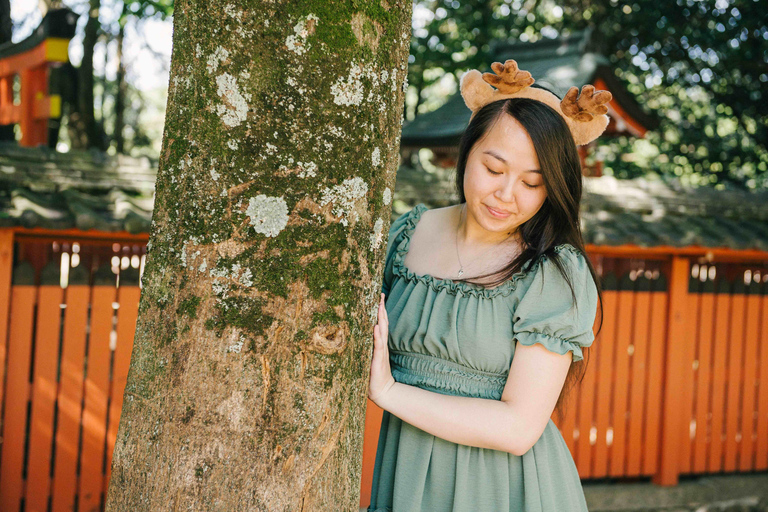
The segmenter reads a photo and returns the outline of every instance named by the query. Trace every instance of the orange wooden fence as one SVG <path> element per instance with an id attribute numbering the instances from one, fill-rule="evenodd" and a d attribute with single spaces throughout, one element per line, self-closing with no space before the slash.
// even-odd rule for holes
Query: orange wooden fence
<path id="1" fill-rule="evenodd" d="M 604 325 L 591 350 L 587 375 L 574 391 L 564 419 L 559 426 L 583 479 L 645 477 L 664 485 L 675 484 L 680 474 L 764 471 L 768 466 L 768 261 L 701 264 L 696 257 L 681 255 L 601 255 L 596 251 L 591 256 L 602 277 L 604 291 Z M 17 236 L 13 280 L 10 275 L 12 237 L 0 229 L 0 390 L 2 442 L 0 446 L 0 509 L 4 511 L 102 510 L 133 341 L 139 297 L 138 262 L 144 251 L 143 243 L 67 241 Z M 364 443 L 360 506 L 369 504 L 373 466 L 382 411 L 368 400 Z"/>
<path id="2" fill-rule="evenodd" d="M 35 249 L 52 244 L 27 240 L 16 246 L 30 261 L 16 261 L 7 302 L 0 291 L 0 306 L 7 313 L 0 362 L 4 383 L 0 390 L 3 407 L 0 461 L 0 510 L 6 511 L 95 511 L 102 510 L 130 359 L 138 310 L 139 290 L 139 270 L 122 251 L 127 245 L 93 247 L 77 244 L 55 244 L 61 249 L 51 254 Z M 61 264 L 63 254 L 67 262 L 75 258 L 83 262 L 76 267 Z M 134 245 L 134 253 L 143 251 L 142 247 Z M 100 267 L 89 267 L 99 261 L 99 255 L 102 261 Z"/>

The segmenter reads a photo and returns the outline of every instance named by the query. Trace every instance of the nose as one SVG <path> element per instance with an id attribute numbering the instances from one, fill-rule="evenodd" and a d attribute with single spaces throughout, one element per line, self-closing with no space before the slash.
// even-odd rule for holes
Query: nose
<path id="1" fill-rule="evenodd" d="M 514 204 L 514 195 L 515 187 L 518 181 L 514 176 L 507 175 L 506 180 L 500 180 L 501 182 L 494 195 L 502 204 Z"/>

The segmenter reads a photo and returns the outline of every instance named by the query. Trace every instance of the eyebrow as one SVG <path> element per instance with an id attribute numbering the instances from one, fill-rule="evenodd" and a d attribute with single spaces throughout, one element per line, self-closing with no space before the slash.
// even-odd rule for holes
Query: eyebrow
<path id="1" fill-rule="evenodd" d="M 485 150 L 482 154 L 487 154 L 494 157 L 506 165 L 510 164 L 509 163 L 509 162 L 496 152 L 493 150 Z M 540 174 L 541 174 L 541 170 L 537 169 L 532 169 L 524 172 L 534 172 Z"/>

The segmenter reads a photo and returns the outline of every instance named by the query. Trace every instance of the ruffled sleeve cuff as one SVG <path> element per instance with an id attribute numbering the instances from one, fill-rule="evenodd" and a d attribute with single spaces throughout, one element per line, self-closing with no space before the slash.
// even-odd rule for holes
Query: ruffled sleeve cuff
<path id="1" fill-rule="evenodd" d="M 585 256 L 570 244 L 563 244 L 558 254 L 566 271 L 573 283 L 576 300 L 574 303 L 570 288 L 553 261 L 546 255 L 533 273 L 529 288 L 525 291 L 513 313 L 513 332 L 519 343 L 526 345 L 540 343 L 550 351 L 563 355 L 570 349 L 573 353 L 573 361 L 583 360 L 582 348 L 590 346 L 594 339 L 593 326 L 596 316 L 598 293 Z"/>
<path id="2" fill-rule="evenodd" d="M 590 346 L 594 338 L 594 335 L 583 339 L 577 342 L 539 332 L 531 331 L 523 331 L 515 334 L 515 337 L 520 344 L 530 346 L 536 343 L 540 343 L 550 351 L 563 355 L 570 350 L 573 352 L 573 362 L 583 360 L 582 346 Z"/>

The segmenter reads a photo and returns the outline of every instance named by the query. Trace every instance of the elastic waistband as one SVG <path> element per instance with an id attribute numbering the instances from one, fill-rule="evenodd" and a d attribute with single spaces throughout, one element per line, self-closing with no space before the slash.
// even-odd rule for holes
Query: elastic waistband
<path id="1" fill-rule="evenodd" d="M 468 396 L 500 400 L 508 376 L 476 370 L 466 366 L 429 355 L 409 352 L 401 352 L 390 349 L 390 365 L 395 381 L 431 390 L 445 394 L 460 396 Z"/>

